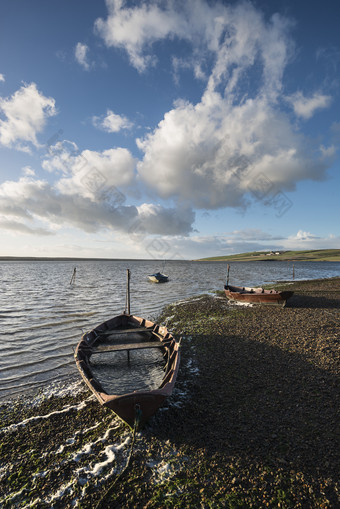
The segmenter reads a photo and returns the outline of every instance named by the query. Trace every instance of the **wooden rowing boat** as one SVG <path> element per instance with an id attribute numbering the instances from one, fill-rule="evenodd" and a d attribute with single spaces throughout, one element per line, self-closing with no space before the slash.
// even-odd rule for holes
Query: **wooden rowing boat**
<path id="1" fill-rule="evenodd" d="M 280 305 L 285 306 L 287 300 L 292 296 L 294 292 L 290 291 L 286 291 L 266 290 L 262 288 L 242 287 L 238 287 L 229 285 L 225 285 L 224 290 L 226 295 L 228 299 L 235 301 L 246 303 L 265 304 Z"/>
<path id="2" fill-rule="evenodd" d="M 157 410 L 168 396 L 172 394 L 180 362 L 179 344 L 166 328 L 144 319 L 132 315 L 122 314 L 106 321 L 82 336 L 81 340 L 76 348 L 75 355 L 76 364 L 82 377 L 101 405 L 110 408 L 133 429 L 135 420 L 139 415 L 139 428 L 143 425 Z M 163 378 L 158 388 L 153 390 L 138 390 L 123 394 L 110 394 L 104 389 L 105 381 L 99 380 L 93 373 L 91 366 L 91 356 L 98 354 L 127 351 L 127 368 L 131 351 L 151 348 L 159 348 L 163 350 L 166 358 Z"/>
<path id="3" fill-rule="evenodd" d="M 288 299 L 295 293 L 291 291 L 286 291 L 266 290 L 262 288 L 250 287 L 241 287 L 229 285 L 229 278 L 230 266 L 228 263 L 227 268 L 227 280 L 224 289 L 226 297 L 230 300 L 245 303 L 275 305 L 285 306 Z"/>
<path id="4" fill-rule="evenodd" d="M 129 289 L 127 295 L 128 311 L 104 322 L 83 335 L 75 350 L 75 359 L 77 367 L 84 381 L 96 397 L 100 404 L 111 409 L 132 428 L 137 424 L 140 428 L 157 411 L 167 397 L 172 394 L 180 363 L 180 342 L 175 339 L 166 328 L 148 320 L 130 314 Z M 157 388 L 153 389 L 131 389 L 128 393 L 119 394 L 108 389 L 108 381 L 101 371 L 101 378 L 94 369 L 95 356 L 101 355 L 105 359 L 111 373 L 114 369 L 112 355 L 121 352 L 127 352 L 126 365 L 126 370 L 129 370 L 130 352 L 153 349 L 161 349 L 164 354 L 164 374 Z M 128 270 L 128 289 L 130 275 Z M 130 386 L 135 384 L 132 379 Z"/>

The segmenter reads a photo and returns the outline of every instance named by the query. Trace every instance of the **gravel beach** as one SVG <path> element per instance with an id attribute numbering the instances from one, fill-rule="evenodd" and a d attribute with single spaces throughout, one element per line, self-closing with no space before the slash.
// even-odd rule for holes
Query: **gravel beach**
<path id="1" fill-rule="evenodd" d="M 124 471 L 131 451 L 132 431 L 110 411 L 100 407 L 80 381 L 74 394 L 43 399 L 34 405 L 24 397 L 12 404 L 0 405 L 0 506 L 6 508 L 19 507 L 143 508 L 176 507 L 226 508 L 269 507 L 292 508 L 334 508 L 339 506 L 339 414 L 339 375 L 340 371 L 339 320 L 340 278 L 288 283 L 275 288 L 286 288 L 295 292 L 285 308 L 266 306 L 242 306 L 229 303 L 223 294 L 198 296 L 166 307 L 158 321 L 164 323 L 178 337 L 182 336 L 181 363 L 175 391 L 164 406 L 136 436 L 129 467 Z"/>

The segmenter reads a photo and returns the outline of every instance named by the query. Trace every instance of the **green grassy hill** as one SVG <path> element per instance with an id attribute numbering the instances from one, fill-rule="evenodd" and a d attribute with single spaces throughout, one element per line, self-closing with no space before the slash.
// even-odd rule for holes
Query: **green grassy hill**
<path id="1" fill-rule="evenodd" d="M 242 253 L 234 255 L 204 258 L 196 261 L 259 261 L 263 260 L 268 261 L 272 260 L 281 261 L 340 261 L 340 249 L 323 249 L 321 250 L 312 250 L 290 251 L 267 251 Z"/>

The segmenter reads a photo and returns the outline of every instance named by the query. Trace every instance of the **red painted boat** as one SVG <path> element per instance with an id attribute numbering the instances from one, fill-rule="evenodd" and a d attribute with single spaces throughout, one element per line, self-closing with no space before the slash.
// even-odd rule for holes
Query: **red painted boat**
<path id="1" fill-rule="evenodd" d="M 286 291 L 266 290 L 262 288 L 240 287 L 232 286 L 227 284 L 224 288 L 227 298 L 231 300 L 246 303 L 265 304 L 280 305 L 285 306 L 287 300 L 292 296 L 294 292 L 290 291 Z"/>

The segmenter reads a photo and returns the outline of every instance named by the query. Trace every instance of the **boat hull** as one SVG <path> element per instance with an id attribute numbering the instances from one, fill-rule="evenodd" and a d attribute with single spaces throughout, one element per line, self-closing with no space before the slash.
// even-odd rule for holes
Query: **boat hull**
<path id="1" fill-rule="evenodd" d="M 269 305 L 276 305 L 285 306 L 288 299 L 291 298 L 294 292 L 290 291 L 265 290 L 261 288 L 236 287 L 228 285 L 229 286 L 225 285 L 224 289 L 226 297 L 230 300 L 246 303 Z"/>
<path id="2" fill-rule="evenodd" d="M 165 275 L 160 273 L 156 273 L 156 274 L 149 275 L 148 277 L 151 282 L 157 283 L 161 283 L 168 282 L 168 275 Z"/>
<path id="3" fill-rule="evenodd" d="M 152 322 L 132 315 L 122 314 L 107 321 L 96 327 L 91 331 L 83 335 L 76 348 L 75 359 L 77 367 L 84 381 L 96 397 L 100 404 L 112 410 L 126 423 L 132 428 L 137 424 L 139 428 L 157 411 L 167 397 L 171 395 L 175 384 L 180 362 L 179 342 L 169 333 L 167 329 Z M 153 390 L 139 390 L 124 394 L 109 394 L 103 389 L 102 382 L 95 377 L 91 369 L 90 358 L 96 353 L 102 353 L 106 351 L 120 351 L 125 350 L 129 353 L 132 349 L 161 348 L 167 356 L 167 360 L 164 377 L 159 387 Z M 102 342 L 107 344 L 108 338 L 113 339 L 110 343 L 111 346 L 102 346 Z M 124 341 L 120 338 L 124 335 Z M 147 337 L 148 341 L 142 338 Z"/>

